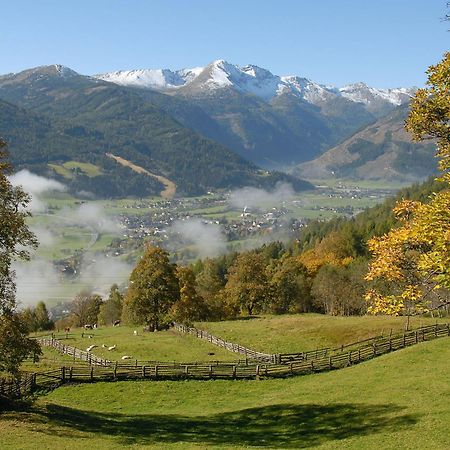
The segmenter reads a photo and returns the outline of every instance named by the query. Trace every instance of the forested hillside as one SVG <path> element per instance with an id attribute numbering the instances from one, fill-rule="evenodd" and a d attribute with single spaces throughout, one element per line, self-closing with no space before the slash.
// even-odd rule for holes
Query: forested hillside
<path id="1" fill-rule="evenodd" d="M 363 296 L 371 284 L 363 279 L 367 273 L 370 255 L 367 243 L 370 238 L 383 235 L 400 224 L 392 210 L 398 200 L 407 199 L 427 202 L 432 194 L 447 189 L 444 183 L 430 179 L 425 183 L 402 189 L 396 196 L 375 207 L 368 209 L 351 219 L 337 218 L 326 222 L 313 220 L 301 230 L 297 240 L 286 244 L 275 242 L 248 252 L 230 254 L 216 258 L 199 261 L 192 266 L 199 291 L 208 306 L 211 317 L 233 317 L 240 312 L 244 314 L 300 312 L 318 312 L 336 315 L 363 314 L 368 309 Z"/>
<path id="2" fill-rule="evenodd" d="M 402 105 L 386 116 L 363 128 L 352 136 L 315 159 L 301 164 L 294 169 L 291 173 L 308 178 L 328 178 L 332 177 L 360 179 L 383 179 L 410 182 L 426 178 L 437 171 L 437 162 L 434 156 L 436 145 L 432 142 L 413 142 L 411 136 L 403 127 L 409 111 L 409 105 Z"/>
<path id="3" fill-rule="evenodd" d="M 268 173 L 222 146 L 182 126 L 162 110 L 128 89 L 80 75 L 60 66 L 50 66 L 30 70 L 14 75 L 0 77 L 0 98 L 45 117 L 42 121 L 49 131 L 33 134 L 21 126 L 22 121 L 8 121 L 9 129 L 2 130 L 5 138 L 22 135 L 20 140 L 9 145 L 14 162 L 19 165 L 35 166 L 39 163 L 58 163 L 71 160 L 92 162 L 102 169 L 108 166 L 118 168 L 118 164 L 107 160 L 104 153 L 109 152 L 126 159 L 157 175 L 162 175 L 174 182 L 180 194 L 191 195 L 200 194 L 214 189 L 247 186 L 273 187 L 279 180 L 291 182 L 296 189 L 312 188 L 309 184 L 288 175 L 280 173 Z M 156 191 L 161 186 L 150 177 L 145 183 L 152 185 L 147 191 Z M 58 133 L 51 132 L 51 121 L 57 122 Z M 117 186 L 116 192 L 111 191 L 110 196 L 117 196 L 120 190 Z M 85 179 L 81 181 L 91 186 L 94 181 Z M 63 137 L 55 137 L 62 129 Z M 36 160 L 35 154 L 40 154 L 41 161 Z M 24 118 L 26 112 L 22 109 L 20 113 Z M 133 188 L 129 194 L 135 194 Z"/>

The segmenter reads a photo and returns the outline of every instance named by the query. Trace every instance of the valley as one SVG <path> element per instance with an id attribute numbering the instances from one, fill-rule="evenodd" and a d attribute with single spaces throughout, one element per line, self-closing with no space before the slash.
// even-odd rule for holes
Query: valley
<path id="1" fill-rule="evenodd" d="M 91 289 L 105 295 L 113 283 L 126 283 L 132 267 L 142 253 L 145 243 L 159 245 L 170 251 L 174 262 L 188 264 L 200 258 L 217 256 L 226 252 L 250 249 L 275 240 L 287 241 L 293 239 L 313 219 L 325 220 L 340 216 L 350 217 L 378 203 L 401 187 L 400 183 L 355 182 L 342 180 L 321 181 L 314 191 L 296 193 L 286 186 L 272 192 L 251 189 L 209 194 L 197 197 L 165 199 L 160 197 L 142 199 L 100 200 L 77 199 L 66 192 L 47 193 L 38 198 L 45 206 L 44 210 L 34 213 L 29 222 L 41 243 L 31 262 L 21 264 L 18 273 L 18 298 L 25 304 L 42 299 L 52 306 L 70 301 L 82 288 Z M 40 293 L 36 296 L 36 287 Z"/>

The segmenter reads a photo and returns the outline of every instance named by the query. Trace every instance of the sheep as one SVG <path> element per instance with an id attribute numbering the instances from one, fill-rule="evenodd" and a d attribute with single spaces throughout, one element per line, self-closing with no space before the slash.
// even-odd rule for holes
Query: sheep
<path id="1" fill-rule="evenodd" d="M 91 352 L 92 349 L 98 346 L 96 345 L 93 345 L 89 346 L 86 350 L 87 352 Z"/>
<path id="2" fill-rule="evenodd" d="M 123 360 L 132 359 L 132 356 L 125 355 L 120 358 Z"/>
<path id="3" fill-rule="evenodd" d="M 102 344 L 102 348 L 107 348 L 107 345 L 106 344 Z"/>
<path id="4" fill-rule="evenodd" d="M 116 345 L 115 345 L 108 347 L 108 351 L 114 350 L 116 347 Z"/>
<path id="5" fill-rule="evenodd" d="M 138 331 L 136 330 L 135 329 L 133 333 L 135 337 L 136 336 L 138 335 Z"/>

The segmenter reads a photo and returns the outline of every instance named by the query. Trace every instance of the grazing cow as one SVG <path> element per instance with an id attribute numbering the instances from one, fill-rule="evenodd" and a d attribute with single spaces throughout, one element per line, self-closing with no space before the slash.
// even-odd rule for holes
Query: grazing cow
<path id="1" fill-rule="evenodd" d="M 91 330 L 93 329 L 93 325 L 89 324 L 85 324 L 84 327 L 84 329 L 91 329 Z"/>
<path id="2" fill-rule="evenodd" d="M 93 329 L 97 329 L 97 323 L 95 323 L 92 325 Z"/>
<path id="3" fill-rule="evenodd" d="M 96 345 L 93 345 L 89 346 L 86 350 L 87 352 L 91 352 L 92 349 L 98 346 Z"/>
<path id="4" fill-rule="evenodd" d="M 115 345 L 108 347 L 108 351 L 115 350 L 116 349 L 116 345 Z"/>
<path id="5" fill-rule="evenodd" d="M 70 327 L 65 327 L 67 328 L 64 328 L 65 333 L 69 333 L 70 331 Z"/>
<path id="6" fill-rule="evenodd" d="M 121 322 L 121 320 L 115 320 L 113 323 L 114 328 L 115 326 L 119 326 Z"/>
<path id="7" fill-rule="evenodd" d="M 132 356 L 125 355 L 120 358 L 123 360 L 132 359 Z"/>

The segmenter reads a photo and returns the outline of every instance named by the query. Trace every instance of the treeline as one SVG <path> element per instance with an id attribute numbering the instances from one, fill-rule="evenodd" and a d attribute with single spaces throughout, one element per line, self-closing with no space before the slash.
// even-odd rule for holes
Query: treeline
<path id="1" fill-rule="evenodd" d="M 398 225 L 392 211 L 395 201 L 402 198 L 424 200 L 442 188 L 442 184 L 430 181 L 401 190 L 396 197 L 366 211 L 351 219 L 339 218 L 326 222 L 313 221 L 299 233 L 298 239 L 287 244 L 274 242 L 246 252 L 233 252 L 214 258 L 199 260 L 187 268 L 171 263 L 168 253 L 159 248 L 149 246 L 130 276 L 130 282 L 126 292 L 121 293 L 116 285 L 112 287 L 109 297 L 105 301 L 97 295 L 91 295 L 87 292 L 80 293 L 71 304 L 71 315 L 55 325 L 59 328 L 97 323 L 109 325 L 118 320 L 125 322 L 146 325 L 150 331 L 163 328 L 172 321 L 188 323 L 205 320 L 221 320 L 263 313 L 277 314 L 315 312 L 333 315 L 358 315 L 366 313 L 367 307 L 364 296 L 370 286 L 365 279 L 370 258 L 366 243 L 372 236 L 380 236 Z"/>

